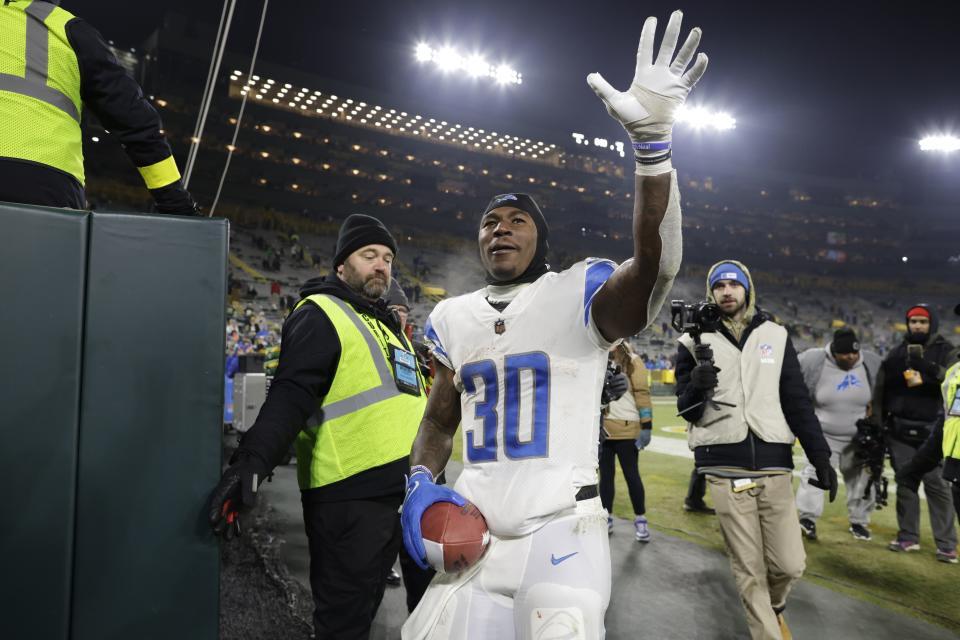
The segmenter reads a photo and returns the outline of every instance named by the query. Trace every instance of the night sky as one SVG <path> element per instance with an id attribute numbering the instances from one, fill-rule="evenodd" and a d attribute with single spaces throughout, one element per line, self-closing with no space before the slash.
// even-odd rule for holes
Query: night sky
<path id="1" fill-rule="evenodd" d="M 739 120 L 737 130 L 721 134 L 676 133 L 677 165 L 685 153 L 706 161 L 826 176 L 897 179 L 925 172 L 954 183 L 960 168 L 960 157 L 946 160 L 919 153 L 915 141 L 926 132 L 950 130 L 960 134 L 960 48 L 955 41 L 959 10 L 944 3 L 848 3 L 590 2 L 467 2 L 420 0 L 413 2 L 300 2 L 271 0 L 259 59 L 365 87 L 435 107 L 434 113 L 455 118 L 459 111 L 485 114 L 491 127 L 505 121 L 556 132 L 567 140 L 573 131 L 616 139 L 626 139 L 584 81 L 588 72 L 599 71 L 617 88 L 624 89 L 631 79 L 641 26 L 647 14 L 660 17 L 659 36 L 672 9 L 684 9 L 684 31 L 699 25 L 704 33 L 701 49 L 710 55 L 710 66 L 690 100 L 727 110 Z M 222 4 L 219 0 L 169 0 L 158 3 L 63 0 L 62 6 L 87 19 L 119 45 L 136 46 L 159 24 L 164 11 L 176 11 L 207 25 L 211 49 Z M 418 39 L 483 52 L 491 62 L 502 57 L 525 75 L 523 85 L 500 88 L 489 82 L 444 76 L 434 69 L 421 67 L 413 60 L 413 48 Z M 259 0 L 239 0 L 229 50 L 251 52 L 261 5 Z"/>

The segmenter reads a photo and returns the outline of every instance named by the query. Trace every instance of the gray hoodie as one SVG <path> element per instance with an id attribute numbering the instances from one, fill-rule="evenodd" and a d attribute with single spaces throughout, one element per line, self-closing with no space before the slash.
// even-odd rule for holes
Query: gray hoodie
<path id="1" fill-rule="evenodd" d="M 881 359 L 875 352 L 863 350 L 857 364 L 849 370 L 844 370 L 838 366 L 830 348 L 810 348 L 799 355 L 800 366 L 824 434 L 832 444 L 846 444 L 856 434 L 856 421 L 865 417 L 867 406 L 870 402 Z"/>

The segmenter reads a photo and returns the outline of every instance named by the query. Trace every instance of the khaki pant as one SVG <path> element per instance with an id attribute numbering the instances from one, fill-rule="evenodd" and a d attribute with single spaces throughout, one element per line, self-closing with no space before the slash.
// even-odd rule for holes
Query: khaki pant
<path id="1" fill-rule="evenodd" d="M 757 487 L 737 493 L 733 492 L 731 479 L 708 476 L 708 483 L 740 596 L 753 640 L 781 640 L 782 636 L 775 611 L 783 610 L 792 585 L 802 576 L 805 566 L 805 555 L 792 487 L 791 473 L 754 479 Z"/>

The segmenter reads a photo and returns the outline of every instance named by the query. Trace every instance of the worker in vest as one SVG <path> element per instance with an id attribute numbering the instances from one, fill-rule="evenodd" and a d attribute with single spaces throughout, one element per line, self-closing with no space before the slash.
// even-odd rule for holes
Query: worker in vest
<path id="1" fill-rule="evenodd" d="M 756 306 L 756 289 L 745 265 L 731 260 L 718 263 L 707 272 L 707 299 L 719 305 L 721 321 L 716 332 L 702 333 L 701 340 L 708 350 L 697 350 L 689 332 L 680 336 L 676 369 L 678 410 L 688 421 L 688 444 L 693 451 L 697 470 L 706 477 L 752 638 L 767 640 L 792 638 L 782 614 L 791 588 L 805 570 L 805 554 L 792 486 L 793 444 L 798 438 L 816 475 L 809 483 L 828 492 L 831 503 L 836 497 L 838 477 L 830 462 L 831 451 L 825 439 L 806 386 L 796 352 L 786 330 Z"/>
<path id="2" fill-rule="evenodd" d="M 314 627 L 316 639 L 367 638 L 386 586 L 386 580 L 402 543 L 398 511 L 404 497 L 408 457 L 426 405 L 426 395 L 415 355 L 397 320 L 381 297 L 389 287 L 397 243 L 380 220 L 364 215 L 350 215 L 340 228 L 332 275 L 308 281 L 301 290 L 301 299 L 284 324 L 278 368 L 267 398 L 252 428 L 244 435 L 209 503 L 209 520 L 215 532 L 229 538 L 240 533 L 240 512 L 254 503 L 257 486 L 282 459 L 292 441 L 296 440 L 297 469 L 310 556 L 310 578 L 315 606 Z"/>
<path id="3" fill-rule="evenodd" d="M 93 27 L 57 5 L 58 1 L 3 0 L 0 8 L 0 116 L 0 201 L 81 209 L 85 208 L 84 186 L 85 182 L 81 129 L 82 106 L 89 108 L 108 131 L 116 136 L 139 171 L 160 213 L 196 214 L 196 205 L 180 181 L 180 176 L 157 113 Z"/>
<path id="4" fill-rule="evenodd" d="M 951 485 L 954 509 L 960 523 L 960 362 L 956 362 L 960 355 L 960 351 L 955 351 L 949 359 L 954 364 L 948 368 L 941 386 L 944 413 L 937 422 L 930 436 L 920 447 L 911 459 L 895 474 L 898 485 L 916 492 L 926 475 L 935 471 L 943 460 L 940 477 Z M 958 554 L 956 548 L 951 549 L 938 549 L 936 556 L 939 561 L 952 564 L 958 564 Z M 960 317 L 960 303 L 955 307 L 955 313 Z"/>

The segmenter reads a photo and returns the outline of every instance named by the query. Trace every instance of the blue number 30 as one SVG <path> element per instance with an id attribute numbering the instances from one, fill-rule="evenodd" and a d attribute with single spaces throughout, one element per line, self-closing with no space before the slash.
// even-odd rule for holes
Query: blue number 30
<path id="1" fill-rule="evenodd" d="M 503 439 L 505 456 L 510 459 L 544 457 L 548 454 L 550 383 L 550 357 L 541 351 L 505 356 L 504 363 L 504 396 Z M 500 388 L 496 364 L 491 360 L 483 360 L 466 364 L 461 367 L 461 377 L 466 393 L 474 394 L 478 393 L 478 382 L 483 384 L 483 399 L 475 404 L 475 415 L 483 434 L 478 434 L 478 428 L 466 432 L 466 458 L 473 463 L 495 461 L 497 457 L 497 443 L 500 421 L 497 410 Z M 521 371 L 532 371 L 533 394 L 532 428 L 529 439 L 523 441 L 520 436 L 521 390 Z"/>

